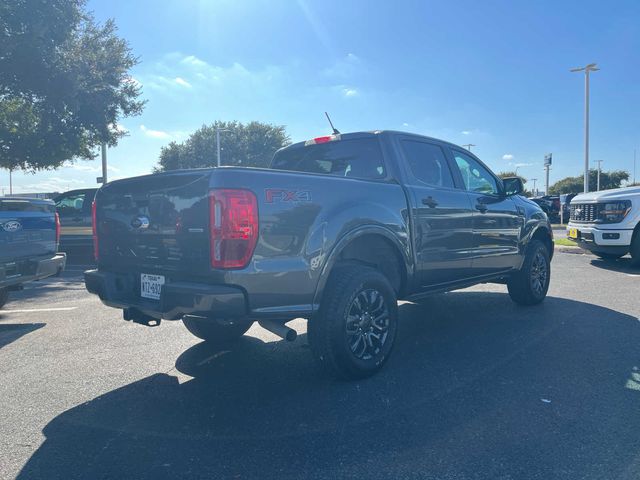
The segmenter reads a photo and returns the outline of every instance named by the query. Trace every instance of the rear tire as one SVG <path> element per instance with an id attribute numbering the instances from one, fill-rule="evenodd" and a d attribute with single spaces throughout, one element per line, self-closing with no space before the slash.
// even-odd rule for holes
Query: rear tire
<path id="1" fill-rule="evenodd" d="M 616 254 L 600 252 L 593 252 L 593 254 L 600 258 L 604 260 L 612 260 L 610 261 L 616 260 L 620 258 L 625 255 L 620 254 Z"/>
<path id="2" fill-rule="evenodd" d="M 4 288 L 0 288 L 0 308 L 2 308 L 6 303 L 8 299 L 9 293 L 8 289 Z"/>
<path id="3" fill-rule="evenodd" d="M 310 345 L 315 358 L 322 368 L 333 376 L 344 379 L 355 379 L 368 377 L 380 370 L 388 358 L 392 350 L 396 336 L 398 321 L 397 296 L 388 279 L 373 268 L 358 265 L 342 267 L 332 273 L 329 279 L 318 314 L 309 320 L 308 332 Z"/>
<path id="4" fill-rule="evenodd" d="M 188 331 L 199 338 L 212 343 L 227 343 L 238 339 L 247 332 L 253 323 L 253 321 L 244 319 L 236 320 L 219 320 L 205 317 L 195 316 L 184 316 L 183 322 Z"/>
<path id="5" fill-rule="evenodd" d="M 541 303 L 546 296 L 549 288 L 551 270 L 550 265 L 550 258 L 549 252 L 544 244 L 538 240 L 532 240 L 528 246 L 526 255 L 521 269 L 510 278 L 507 284 L 509 294 L 514 302 L 521 305 L 532 305 Z"/>
<path id="6" fill-rule="evenodd" d="M 640 267 L 640 229 L 636 227 L 636 231 L 633 237 L 631 246 L 630 251 L 632 259 L 631 265 L 635 267 Z"/>

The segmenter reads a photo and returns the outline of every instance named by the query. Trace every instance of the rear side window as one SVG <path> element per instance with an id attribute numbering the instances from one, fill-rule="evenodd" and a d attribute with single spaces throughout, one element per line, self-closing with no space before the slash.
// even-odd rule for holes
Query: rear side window
<path id="1" fill-rule="evenodd" d="M 454 188 L 453 179 L 443 149 L 437 145 L 419 141 L 403 140 L 401 143 L 404 155 L 415 178 L 423 183 L 436 186 Z"/>
<path id="2" fill-rule="evenodd" d="M 386 176 L 380 146 L 377 138 L 365 138 L 361 139 L 343 140 L 332 141 L 325 143 L 287 149 L 277 152 L 272 162 L 271 169 L 296 171 L 364 179 L 378 179 Z"/>
<path id="3" fill-rule="evenodd" d="M 55 201 L 56 202 L 56 206 L 60 215 L 77 215 L 82 213 L 85 207 L 85 200 L 86 194 L 83 192 L 79 192 L 77 193 L 69 194 L 58 197 Z"/>
<path id="4" fill-rule="evenodd" d="M 54 213 L 55 208 L 52 204 L 34 203 L 27 200 L 15 200 L 0 200 L 0 212 L 29 212 Z"/>

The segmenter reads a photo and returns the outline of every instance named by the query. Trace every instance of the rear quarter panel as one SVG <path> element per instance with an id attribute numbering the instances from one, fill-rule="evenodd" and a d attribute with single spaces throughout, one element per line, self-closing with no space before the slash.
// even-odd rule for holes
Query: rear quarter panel
<path id="1" fill-rule="evenodd" d="M 368 181 L 339 177 L 259 169 L 217 168 L 211 176 L 210 188 L 244 188 L 253 191 L 258 196 L 260 235 L 251 263 L 245 269 L 226 271 L 224 282 L 242 287 L 249 293 L 250 309 L 254 314 L 279 316 L 282 312 L 306 314 L 315 309 L 313 298 L 320 279 L 339 241 L 359 229 L 372 228 L 382 229 L 394 237 L 409 259 L 411 258 L 407 204 L 404 192 L 398 184 L 380 181 Z"/>

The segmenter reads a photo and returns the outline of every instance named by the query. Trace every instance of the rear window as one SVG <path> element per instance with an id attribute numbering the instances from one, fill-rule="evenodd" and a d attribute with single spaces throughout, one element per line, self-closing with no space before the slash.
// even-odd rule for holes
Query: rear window
<path id="1" fill-rule="evenodd" d="M 378 179 L 386 176 L 380 145 L 377 138 L 364 138 L 362 139 L 340 140 L 319 144 L 286 149 L 276 153 L 271 165 L 271 169 L 296 171 L 364 179 Z"/>
<path id="2" fill-rule="evenodd" d="M 32 212 L 49 213 L 53 213 L 55 208 L 54 205 L 49 204 L 37 203 L 33 203 L 27 200 L 0 200 L 0 212 Z"/>

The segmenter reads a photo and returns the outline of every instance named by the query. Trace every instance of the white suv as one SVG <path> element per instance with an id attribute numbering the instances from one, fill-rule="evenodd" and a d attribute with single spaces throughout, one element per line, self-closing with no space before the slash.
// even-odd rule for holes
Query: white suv
<path id="1" fill-rule="evenodd" d="M 571 239 L 576 241 L 580 247 L 589 250 L 601 258 L 614 259 L 621 257 L 630 252 L 635 266 L 640 266 L 640 187 L 623 188 L 580 194 L 573 198 L 570 205 L 570 221 L 567 227 L 567 236 Z"/>

